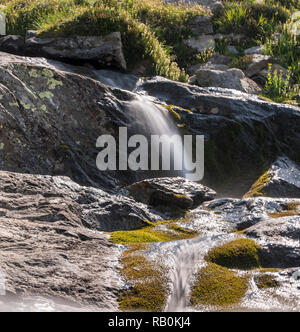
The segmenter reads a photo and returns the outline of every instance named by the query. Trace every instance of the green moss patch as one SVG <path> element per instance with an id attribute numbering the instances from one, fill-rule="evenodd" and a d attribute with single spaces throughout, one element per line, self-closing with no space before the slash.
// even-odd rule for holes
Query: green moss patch
<path id="1" fill-rule="evenodd" d="M 215 305 L 222 306 L 231 305 L 239 302 L 244 297 L 247 290 L 247 278 L 237 276 L 235 273 L 223 267 L 211 263 L 210 265 L 200 270 L 197 276 L 197 279 L 192 289 L 191 298 L 191 304 L 195 306 L 200 304 L 205 305 Z"/>
<path id="2" fill-rule="evenodd" d="M 120 309 L 124 311 L 133 311 L 156 312 L 162 311 L 167 297 L 165 271 L 163 267 L 155 264 L 139 253 L 147 247 L 140 245 L 136 245 L 131 247 L 131 249 L 125 252 L 122 257 L 122 263 L 123 267 L 121 271 L 122 275 L 126 278 L 126 280 L 132 283 L 132 287 L 127 291 L 122 293 L 119 297 Z"/>
<path id="3" fill-rule="evenodd" d="M 255 241 L 248 239 L 238 239 L 220 246 L 214 248 L 210 250 L 205 258 L 208 262 L 215 263 L 222 266 L 229 268 L 233 268 L 246 270 L 261 267 L 259 256 L 260 251 L 261 247 L 256 244 Z"/>
<path id="4" fill-rule="evenodd" d="M 258 276 L 256 280 L 256 285 L 257 283 L 258 288 L 262 289 L 275 288 L 279 287 L 280 286 L 280 282 L 273 276 L 269 274 L 264 274 L 259 276 Z"/>
<path id="5" fill-rule="evenodd" d="M 118 244 L 123 244 L 123 245 L 139 243 L 165 242 L 170 241 L 187 239 L 197 237 L 198 233 L 194 231 L 185 229 L 179 226 L 174 223 L 181 221 L 179 218 L 178 220 L 164 221 L 157 223 L 147 223 L 150 225 L 143 228 L 135 230 L 129 231 L 119 231 L 111 233 L 111 241 Z M 160 230 L 156 229 L 156 226 L 166 224 L 166 230 Z"/>

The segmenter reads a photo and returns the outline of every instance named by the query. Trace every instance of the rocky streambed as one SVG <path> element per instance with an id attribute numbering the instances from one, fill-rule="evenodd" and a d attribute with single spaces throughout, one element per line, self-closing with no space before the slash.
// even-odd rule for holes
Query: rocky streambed
<path id="1" fill-rule="evenodd" d="M 255 96 L 228 89 L 198 87 L 171 81 L 158 77 L 144 81 L 132 75 L 68 65 L 39 58 L 30 58 L 1 53 L 0 60 L 0 242 L 1 310 L 93 310 L 100 311 L 133 310 L 272 311 L 299 310 L 300 232 L 299 134 L 300 114 L 298 107 L 270 103 Z M 145 133 L 148 126 L 131 107 L 141 100 L 158 112 L 165 112 L 168 121 L 179 128 L 181 134 L 205 135 L 205 177 L 202 185 L 169 175 L 143 171 L 101 172 L 96 168 L 96 139 L 105 133 L 117 137 L 120 126 L 128 128 L 129 133 Z"/>

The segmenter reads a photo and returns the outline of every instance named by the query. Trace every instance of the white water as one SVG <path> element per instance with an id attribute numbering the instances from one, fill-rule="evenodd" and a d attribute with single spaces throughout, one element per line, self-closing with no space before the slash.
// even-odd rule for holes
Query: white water
<path id="1" fill-rule="evenodd" d="M 133 112 L 136 119 L 143 124 L 146 130 L 147 134 L 160 136 L 162 144 L 166 146 L 172 146 L 174 136 L 178 137 L 179 146 L 174 146 L 174 149 L 171 148 L 171 169 L 179 172 L 178 176 L 186 177 L 185 165 L 191 170 L 191 157 L 185 149 L 182 137 L 176 124 L 170 112 L 162 106 L 155 104 L 149 97 L 137 95 L 137 99 L 131 102 L 130 103 L 130 111 Z M 162 155 L 162 151 L 155 151 L 159 153 L 161 159 Z M 170 170 L 170 169 L 163 169 L 166 170 Z"/>

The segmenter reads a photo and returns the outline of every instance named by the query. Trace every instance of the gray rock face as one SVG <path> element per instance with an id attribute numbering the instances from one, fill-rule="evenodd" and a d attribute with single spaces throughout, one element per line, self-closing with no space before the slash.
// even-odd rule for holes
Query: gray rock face
<path id="1" fill-rule="evenodd" d="M 264 196 L 271 197 L 279 197 L 296 198 L 300 198 L 300 169 L 299 165 L 298 165 L 287 158 L 283 157 L 277 159 L 277 161 L 272 164 L 270 168 L 265 175 L 266 179 L 262 184 L 256 183 L 253 188 L 255 193 L 255 188 L 260 185 L 260 191 Z"/>
<path id="2" fill-rule="evenodd" d="M 213 28 L 210 17 L 208 16 L 197 16 L 194 18 L 188 23 L 191 28 L 192 32 L 195 34 L 209 34 L 213 33 Z"/>
<path id="3" fill-rule="evenodd" d="M 107 87 L 96 81 L 98 72 L 93 76 L 95 80 L 77 74 L 64 72 L 54 68 L 65 69 L 55 63 L 51 65 L 42 59 L 34 58 L 23 58 L 2 53 L 0 59 L 0 118 L 3 128 L 0 134 L 0 169 L 22 173 L 65 175 L 84 185 L 117 190 L 121 182 L 126 185 L 148 178 L 146 174 L 137 172 L 99 172 L 95 165 L 95 161 L 98 151 L 95 146 L 96 139 L 103 134 L 110 134 L 118 138 L 118 126 L 126 126 L 130 134 L 143 133 L 143 129 L 131 109 L 132 102 L 136 101 L 137 96 L 133 93 Z M 175 105 L 191 110 L 191 113 L 178 110 L 186 125 L 187 132 L 205 136 L 206 144 L 206 157 L 205 184 L 212 187 L 226 186 L 224 180 L 231 177 L 230 189 L 231 193 L 234 185 L 232 181 L 236 181 L 240 196 L 244 194 L 258 177 L 266 163 L 273 161 L 279 153 L 287 155 L 291 160 L 295 160 L 295 152 L 300 143 L 299 128 L 300 117 L 298 108 L 290 106 L 269 103 L 234 90 L 225 90 L 214 88 L 205 89 L 160 78 L 155 78 L 139 84 L 136 93 L 146 94 L 169 105 Z M 118 83 L 114 77 L 112 84 L 131 89 L 137 83 L 127 84 L 127 75 L 122 83 L 122 76 Z M 256 164 L 252 174 L 249 166 Z M 226 147 L 229 143 L 231 147 L 230 152 Z M 242 176 L 243 184 L 238 177 Z M 84 72 L 78 67 L 79 73 Z"/>
<path id="4" fill-rule="evenodd" d="M 300 216 L 295 216 L 291 217 L 287 217 L 276 219 L 270 219 L 260 223 L 250 228 L 246 231 L 246 235 L 255 239 L 262 247 L 261 259 L 263 266 L 268 267 L 287 268 L 300 266 Z"/>
<path id="5" fill-rule="evenodd" d="M 104 37 L 100 36 L 81 37 L 79 36 L 71 38 L 53 38 L 43 39 L 34 37 L 26 39 L 25 50 L 27 55 L 45 57 L 60 60 L 78 61 L 82 63 L 87 62 L 91 62 L 96 65 L 102 67 L 112 67 L 124 70 L 126 70 L 126 62 L 123 54 L 121 36 L 120 32 L 114 32 Z"/>
<path id="6" fill-rule="evenodd" d="M 7 218 L 13 218 L 22 220 L 28 219 L 34 221 L 53 223 L 59 221 L 67 226 L 72 222 L 90 229 L 109 232 L 119 230 L 130 230 L 140 228 L 146 225 L 145 220 L 157 221 L 161 218 L 150 211 L 145 205 L 135 202 L 131 199 L 120 195 L 113 195 L 92 187 L 83 187 L 77 184 L 66 177 L 56 177 L 18 174 L 5 172 L 1 172 L 1 177 L 0 181 L 3 199 L 2 208 L 4 208 Z M 9 203 L 9 198 L 15 199 L 15 203 Z"/>
<path id="7" fill-rule="evenodd" d="M 201 53 L 215 48 L 215 42 L 211 35 L 201 35 L 203 36 L 189 38 L 183 42 L 188 46 L 195 49 L 199 52 Z"/>
<path id="8" fill-rule="evenodd" d="M 209 188 L 182 178 L 179 177 L 175 178 L 161 178 L 145 180 L 134 184 L 126 188 L 132 197 L 136 200 L 145 204 L 160 208 L 171 207 L 179 207 L 183 209 L 187 209 L 194 208 L 206 201 L 213 200 L 216 196 L 216 192 Z"/>
<path id="9" fill-rule="evenodd" d="M 199 86 L 204 87 L 218 87 L 222 88 L 235 89 L 244 92 L 252 94 L 259 93 L 260 89 L 254 81 L 247 79 L 243 72 L 239 69 L 232 68 L 225 71 L 206 69 L 205 68 L 197 71 L 196 75 L 197 77 L 197 82 Z"/>
<path id="10" fill-rule="evenodd" d="M 109 241 L 108 236 L 85 227 L 87 225 L 91 226 L 93 222 L 91 213 L 95 215 L 93 208 L 101 216 L 101 201 L 109 203 L 109 196 L 90 188 L 82 188 L 66 178 L 61 177 L 55 178 L 48 176 L 35 176 L 10 173 L 0 171 L 0 230 L 1 246 L 0 271 L 6 282 L 6 296 L 1 296 L 1 301 L 8 303 L 15 301 L 17 297 L 41 296 L 49 300 L 59 299 L 59 303 L 69 304 L 68 310 L 79 310 L 86 307 L 94 307 L 95 310 L 108 311 L 118 310 L 117 293 L 123 285 L 118 276 L 120 249 Z M 16 305 L 13 310 L 18 310 Z"/>
<path id="11" fill-rule="evenodd" d="M 0 38 L 0 51 L 5 52 L 16 54 L 20 54 L 20 55 L 24 53 L 25 41 L 23 37 L 19 36 L 11 35 L 10 35 Z"/>

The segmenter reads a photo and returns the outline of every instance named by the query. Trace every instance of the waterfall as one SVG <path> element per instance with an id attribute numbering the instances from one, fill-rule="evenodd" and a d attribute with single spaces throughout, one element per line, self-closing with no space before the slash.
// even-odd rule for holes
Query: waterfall
<path id="1" fill-rule="evenodd" d="M 178 176 L 186 177 L 186 167 L 192 170 L 191 164 L 192 160 L 191 159 L 190 153 L 185 147 L 182 136 L 177 125 L 174 120 L 173 117 L 167 109 L 160 105 L 155 104 L 149 97 L 137 95 L 137 99 L 131 102 L 130 103 L 130 111 L 134 113 L 134 117 L 145 127 L 147 134 L 160 136 L 160 140 L 161 146 L 173 146 L 173 150 L 171 147 L 171 161 L 170 165 L 172 165 L 171 169 L 159 168 L 163 170 L 179 172 Z M 162 148 L 157 151 L 151 150 L 151 155 L 156 154 L 160 156 L 160 160 L 162 160 L 163 151 Z"/>

